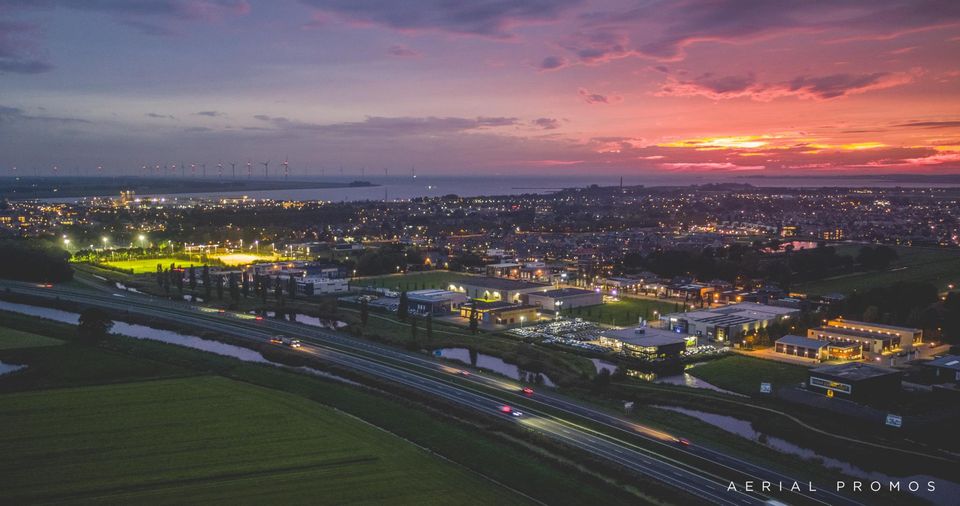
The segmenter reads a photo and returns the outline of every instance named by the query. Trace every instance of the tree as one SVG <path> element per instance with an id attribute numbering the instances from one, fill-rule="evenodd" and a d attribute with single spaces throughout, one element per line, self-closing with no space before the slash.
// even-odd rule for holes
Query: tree
<path id="1" fill-rule="evenodd" d="M 202 271 L 202 281 L 204 286 L 205 296 L 205 300 L 209 301 L 211 297 L 212 290 L 212 286 L 209 268 L 207 265 L 204 265 Z"/>
<path id="2" fill-rule="evenodd" d="M 156 273 L 157 273 L 156 277 L 158 285 L 162 287 L 163 285 L 163 274 L 164 272 L 163 267 L 161 263 L 158 263 L 157 266 Z"/>
<path id="3" fill-rule="evenodd" d="M 88 343 L 95 343 L 104 338 L 112 327 L 113 323 L 108 314 L 104 311 L 98 308 L 87 308 L 81 312 L 79 317 L 78 332 L 81 341 Z"/>
<path id="4" fill-rule="evenodd" d="M 223 299 L 224 289 L 224 281 L 223 276 L 219 275 L 216 278 L 216 288 L 217 297 L 220 301 Z"/>
<path id="5" fill-rule="evenodd" d="M 432 340 L 433 336 L 433 328 L 432 319 L 433 321 L 432 315 L 428 315 L 426 319 L 426 338 L 428 342 Z"/>
<path id="6" fill-rule="evenodd" d="M 290 299 L 292 300 L 296 298 L 296 292 L 297 286 L 296 279 L 292 276 L 288 276 L 288 282 L 287 291 Z"/>
<path id="7" fill-rule="evenodd" d="M 418 322 L 416 317 L 411 317 L 410 322 L 411 337 L 414 342 L 418 341 L 417 340 Z"/>
<path id="8" fill-rule="evenodd" d="M 471 306 L 469 316 L 469 329 L 472 335 L 476 335 L 478 331 L 479 323 L 479 316 L 475 303 Z"/>
<path id="9" fill-rule="evenodd" d="M 229 294 L 231 301 L 235 304 L 239 302 L 240 294 L 237 277 L 235 273 L 230 273 L 228 281 L 228 288 Z"/>
<path id="10" fill-rule="evenodd" d="M 248 276 L 245 273 L 241 274 L 242 278 L 241 289 L 241 293 L 244 298 L 248 297 L 250 293 L 250 281 Z"/>
<path id="11" fill-rule="evenodd" d="M 360 315 L 361 322 L 364 327 L 367 325 L 369 317 L 369 309 L 368 300 L 365 298 L 361 300 Z"/>
<path id="12" fill-rule="evenodd" d="M 195 290 L 197 286 L 197 280 L 195 268 L 192 264 L 188 269 L 188 281 L 189 279 L 188 285 L 191 291 Z"/>
<path id="13" fill-rule="evenodd" d="M 397 316 L 400 321 L 406 321 L 409 314 L 408 299 L 407 291 L 403 291 L 400 295 L 398 303 Z"/>

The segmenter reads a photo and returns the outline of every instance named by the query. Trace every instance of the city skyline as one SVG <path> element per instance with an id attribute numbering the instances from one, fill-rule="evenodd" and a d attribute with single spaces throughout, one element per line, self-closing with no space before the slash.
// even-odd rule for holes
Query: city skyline
<path id="1" fill-rule="evenodd" d="M 287 156 L 299 175 L 316 175 L 343 166 L 373 174 L 385 167 L 398 174 L 414 166 L 423 174 L 476 175 L 477 169 L 520 174 L 810 174 L 957 173 L 960 169 L 960 66 L 952 56 L 960 47 L 960 8 L 952 2 L 844 2 L 840 3 L 543 1 L 454 3 L 430 1 L 408 3 L 313 0 L 276 2 L 155 0 L 135 2 L 95 1 L 85 2 L 0 0 L 0 162 L 7 176 L 15 166 L 25 175 L 52 173 L 52 168 L 102 167 L 105 174 L 133 173 L 143 164 L 207 163 L 211 175 L 219 162 L 253 163 L 255 175 L 268 159 L 277 168 Z"/>

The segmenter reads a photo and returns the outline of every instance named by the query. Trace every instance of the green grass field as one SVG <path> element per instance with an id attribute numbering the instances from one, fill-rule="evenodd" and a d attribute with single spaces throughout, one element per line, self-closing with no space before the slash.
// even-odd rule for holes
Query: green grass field
<path id="1" fill-rule="evenodd" d="M 164 269 L 169 267 L 172 262 L 178 265 L 189 265 L 189 263 L 172 257 L 164 257 L 155 259 L 126 260 L 120 261 L 110 261 L 104 262 L 104 265 L 115 268 L 127 270 L 133 270 L 133 274 L 155 273 L 158 264 L 164 265 Z"/>
<path id="2" fill-rule="evenodd" d="M 189 378 L 0 395 L 0 446 L 5 450 L 0 465 L 0 495 L 6 503 L 18 504 L 44 502 L 155 504 L 349 504 L 518 504 L 521 498 L 456 466 L 442 461 L 396 437 L 323 406 L 307 402 L 296 396 L 216 377 Z"/>
<path id="3" fill-rule="evenodd" d="M 0 327 L 0 350 L 37 347 L 46 346 L 53 346 L 63 344 L 63 341 L 23 331 L 8 328 Z"/>
<path id="4" fill-rule="evenodd" d="M 941 290 L 945 290 L 949 284 L 960 285 L 960 253 L 952 250 L 927 248 L 895 247 L 899 257 L 888 270 L 848 274 L 801 284 L 794 287 L 794 291 L 811 294 L 844 293 L 868 290 L 872 288 L 890 285 L 900 281 L 930 282 Z M 841 253 L 855 255 L 858 247 L 851 246 L 839 248 Z"/>
<path id="5" fill-rule="evenodd" d="M 733 355 L 705 363 L 689 369 L 687 372 L 716 386 L 728 390 L 749 395 L 759 394 L 761 382 L 771 382 L 774 389 L 781 387 L 792 386 L 808 380 L 808 368 L 802 366 L 771 361 L 738 355 Z"/>
<path id="6" fill-rule="evenodd" d="M 566 316 L 579 317 L 585 320 L 620 326 L 626 326 L 638 323 L 639 316 L 648 319 L 656 319 L 655 311 L 661 314 L 673 312 L 675 308 L 674 302 L 665 302 L 654 300 L 622 297 L 618 302 L 609 302 L 596 306 L 582 307 L 563 312 Z"/>
<path id="7" fill-rule="evenodd" d="M 351 281 L 351 286 L 370 286 L 397 289 L 404 291 L 426 289 L 445 289 L 451 284 L 471 276 L 461 273 L 445 271 L 427 271 L 425 272 L 417 272 L 394 275 L 377 276 L 358 278 Z"/>

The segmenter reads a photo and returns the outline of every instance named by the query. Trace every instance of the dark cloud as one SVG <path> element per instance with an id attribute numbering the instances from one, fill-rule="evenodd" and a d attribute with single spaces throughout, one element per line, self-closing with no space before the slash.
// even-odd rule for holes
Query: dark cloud
<path id="1" fill-rule="evenodd" d="M 776 1 L 758 0 L 679 0 L 666 2 L 649 2 L 632 10 L 594 14 L 584 18 L 584 29 L 594 32 L 592 37 L 602 42 L 604 38 L 621 41 L 614 45 L 597 44 L 592 55 L 590 45 L 574 44 L 569 48 L 576 53 L 586 51 L 586 56 L 604 60 L 617 55 L 637 54 L 664 61 L 682 60 L 688 47 L 697 43 L 721 42 L 736 43 L 753 41 L 791 33 L 842 33 L 846 39 L 892 38 L 907 33 L 960 24 L 960 3 L 953 0 L 852 0 L 835 2 Z M 635 43 L 625 42 L 628 35 Z"/>
<path id="2" fill-rule="evenodd" d="M 30 49 L 37 27 L 31 24 L 0 20 L 0 73 L 35 74 L 46 72 L 52 69 L 51 65 L 33 56 Z"/>
<path id="3" fill-rule="evenodd" d="M 145 116 L 150 118 L 157 119 L 175 119 L 175 117 L 171 115 L 167 115 L 154 113 L 150 112 L 151 113 L 146 113 Z"/>
<path id="4" fill-rule="evenodd" d="M 329 135 L 371 137 L 384 136 L 404 136 L 439 135 L 482 130 L 519 124 L 517 118 L 497 117 L 460 118 L 454 117 L 368 117 L 364 121 L 323 124 L 303 122 L 281 117 L 272 117 L 258 114 L 255 119 L 271 122 L 278 129 L 301 130 L 322 132 Z"/>
<path id="5" fill-rule="evenodd" d="M 960 128 L 960 121 L 954 120 L 950 121 L 917 121 L 899 124 L 893 126 L 900 127 L 919 128 L 930 129 L 953 128 Z"/>
<path id="6" fill-rule="evenodd" d="M 759 82 L 753 74 L 738 76 L 718 76 L 708 73 L 689 79 L 680 79 L 671 76 L 656 95 L 662 96 L 701 96 L 716 100 L 746 97 L 755 100 L 765 101 L 788 96 L 826 100 L 898 86 L 911 82 L 914 78 L 914 73 L 899 73 L 879 72 L 868 74 L 854 74 L 844 73 L 821 76 L 799 76 L 787 82 L 771 83 Z"/>
<path id="7" fill-rule="evenodd" d="M 12 9 L 25 8 L 38 9 L 61 8 L 93 12 L 100 12 L 121 15 L 170 17 L 181 19 L 213 19 L 228 15 L 245 14 L 251 9 L 247 0 L 84 0 L 80 1 L 70 0 L 0 0 L 0 9 Z"/>
<path id="8" fill-rule="evenodd" d="M 399 57 L 413 57 L 418 56 L 421 54 L 403 45 L 394 45 L 387 49 L 388 55 Z"/>
<path id="9" fill-rule="evenodd" d="M 511 27 L 521 24 L 554 20 L 569 7 L 580 4 L 581 0 L 475 0 L 463 2 L 446 0 L 374 1 L 368 0 L 300 0 L 324 13 L 337 15 L 349 21 L 374 24 L 400 30 L 434 30 L 460 34 L 467 34 L 502 38 L 509 37 Z"/>
<path id="10" fill-rule="evenodd" d="M 630 43 L 626 35 L 613 31 L 600 31 L 580 32 L 576 33 L 561 43 L 562 46 L 576 55 L 577 59 L 584 63 L 591 64 L 601 63 L 629 56 L 635 53 L 629 47 Z"/>
<path id="11" fill-rule="evenodd" d="M 557 56 L 548 56 L 543 59 L 538 66 L 541 70 L 554 70 L 562 68 L 567 66 L 567 61 L 565 58 Z"/>
<path id="12" fill-rule="evenodd" d="M 31 122 L 36 123 L 65 125 L 76 124 L 92 124 L 89 120 L 76 118 L 64 117 L 40 116 L 30 115 L 20 108 L 5 106 L 0 106 L 0 123 Z"/>
<path id="13" fill-rule="evenodd" d="M 553 118 L 539 118 L 532 121 L 533 125 L 539 128 L 546 130 L 550 130 L 559 128 L 560 124 L 560 120 Z"/>
<path id="14" fill-rule="evenodd" d="M 610 104 L 618 102 L 622 100 L 621 97 L 614 95 L 605 95 L 591 92 L 583 88 L 579 88 L 578 93 L 583 99 L 583 100 L 589 104 Z"/>
<path id="15" fill-rule="evenodd" d="M 226 116 L 226 114 L 218 111 L 209 110 L 211 111 L 201 111 L 194 113 L 194 115 L 212 117 L 221 117 Z"/>

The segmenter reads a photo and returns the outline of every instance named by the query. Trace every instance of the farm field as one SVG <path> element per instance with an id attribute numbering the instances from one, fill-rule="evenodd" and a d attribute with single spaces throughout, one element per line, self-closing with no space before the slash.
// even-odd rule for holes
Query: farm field
<path id="1" fill-rule="evenodd" d="M 877 287 L 890 285 L 901 281 L 928 282 L 935 285 L 941 290 L 946 290 L 949 284 L 960 285 L 960 253 L 951 250 L 928 248 L 894 247 L 899 256 L 888 270 L 856 273 L 803 283 L 794 287 L 794 291 L 819 295 L 838 292 L 845 293 L 868 290 Z M 856 255 L 856 249 L 852 247 L 838 247 L 838 253 Z"/>
<path id="2" fill-rule="evenodd" d="M 56 339 L 28 332 L 4 327 L 0 327 L 0 350 L 37 347 L 46 346 L 56 346 L 64 343 L 63 341 Z"/>
<path id="3" fill-rule="evenodd" d="M 442 461 L 396 437 L 326 407 L 289 394 L 217 377 L 206 376 L 5 394 L 0 397 L 0 447 L 6 450 L 0 465 L 0 488 L 3 502 L 18 504 L 44 502 L 185 504 L 294 503 L 327 504 L 365 503 L 416 504 L 514 504 L 522 502 L 519 497 L 451 464 Z"/>

